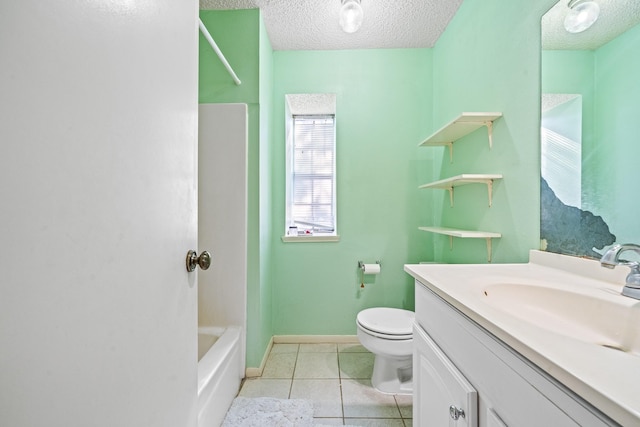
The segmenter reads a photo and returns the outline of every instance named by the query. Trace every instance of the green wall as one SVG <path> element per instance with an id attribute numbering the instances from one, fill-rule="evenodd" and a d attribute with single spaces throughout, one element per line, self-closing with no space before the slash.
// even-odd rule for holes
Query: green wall
<path id="1" fill-rule="evenodd" d="M 521 0 L 493 0 L 489 1 L 464 1 L 434 48 L 433 58 L 434 116 L 434 131 L 464 111 L 490 111 L 503 112 L 503 117 L 494 122 L 493 150 L 490 150 L 486 130 L 479 130 L 455 143 L 453 164 L 449 162 L 449 155 L 443 152 L 434 168 L 441 179 L 464 173 L 501 173 L 505 178 L 494 185 L 493 206 L 489 208 L 486 187 L 467 185 L 455 190 L 455 205 L 451 209 L 446 192 L 434 193 L 434 202 L 439 208 L 434 210 L 434 225 L 499 232 L 503 234 L 501 239 L 493 239 L 493 262 L 527 262 L 529 250 L 539 248 L 540 101 L 540 21 L 543 14 L 554 4 L 555 0 L 533 2 Z M 454 239 L 453 250 L 449 250 L 449 237 L 434 235 L 428 238 L 433 243 L 437 261 L 455 263 L 482 263 L 487 261 L 485 239 Z"/>
<path id="2" fill-rule="evenodd" d="M 259 366 L 266 347 L 272 335 L 271 310 L 270 252 L 267 244 L 270 234 L 269 220 L 270 216 L 268 179 L 269 175 L 268 159 L 265 155 L 265 150 L 269 145 L 269 131 L 272 83 L 272 50 L 258 9 L 246 10 L 218 11 L 200 11 L 200 17 L 221 50 L 242 82 L 239 86 L 235 84 L 217 56 L 204 37 L 200 34 L 199 103 L 247 103 L 249 114 L 248 168 L 248 221 L 247 322 L 247 366 L 254 367 Z"/>
<path id="3" fill-rule="evenodd" d="M 257 105 L 259 101 L 260 73 L 260 13 L 258 9 L 246 10 L 215 11 L 209 10 L 200 10 L 200 17 L 227 60 L 242 82 L 241 86 L 236 85 L 212 48 L 201 33 L 199 33 L 199 103 L 231 103 L 238 102 Z"/>
<path id="4" fill-rule="evenodd" d="M 273 175 L 272 197 L 273 259 L 273 322 L 275 335 L 356 334 L 355 317 L 361 309 L 374 306 L 387 306 L 414 309 L 414 283 L 403 270 L 403 265 L 431 259 L 432 255 L 417 229 L 430 215 L 427 195 L 416 188 L 430 174 L 431 154 L 417 147 L 420 139 L 431 123 L 431 49 L 407 49 L 399 50 L 312 51 L 274 51 L 274 87 L 272 155 Z M 279 237 L 285 233 L 285 151 L 284 118 L 285 93 L 336 93 L 337 102 L 337 198 L 339 243 L 283 243 Z M 381 275 L 368 277 L 363 289 L 357 263 L 360 259 L 365 262 L 382 261 Z"/>

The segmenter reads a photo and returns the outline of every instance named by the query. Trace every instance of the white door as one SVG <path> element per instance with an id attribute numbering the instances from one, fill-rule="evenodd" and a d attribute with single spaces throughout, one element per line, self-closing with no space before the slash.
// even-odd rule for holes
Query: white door
<path id="1" fill-rule="evenodd" d="M 196 275 L 185 271 L 185 255 L 197 242 L 197 2 L 165 0 L 56 1 L 24 0 L 0 2 L 0 426 L 93 426 L 178 427 L 196 425 L 196 352 L 197 302 Z"/>

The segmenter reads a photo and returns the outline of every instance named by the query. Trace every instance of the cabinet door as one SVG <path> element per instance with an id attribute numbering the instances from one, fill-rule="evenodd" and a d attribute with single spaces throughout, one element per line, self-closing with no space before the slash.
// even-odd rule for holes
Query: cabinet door
<path id="1" fill-rule="evenodd" d="M 414 380 L 414 420 L 417 425 L 460 427 L 477 427 L 477 392 L 447 357 L 423 330 L 418 326 L 414 324 L 414 375 L 418 376 L 417 381 Z"/>

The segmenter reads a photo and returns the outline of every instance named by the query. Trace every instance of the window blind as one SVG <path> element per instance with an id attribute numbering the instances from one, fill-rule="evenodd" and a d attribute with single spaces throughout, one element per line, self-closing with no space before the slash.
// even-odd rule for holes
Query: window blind
<path id="1" fill-rule="evenodd" d="M 334 115 L 310 116 L 293 116 L 292 202 L 291 213 L 293 222 L 301 229 L 311 229 L 315 232 L 324 233 L 333 233 L 335 229 L 335 119 Z"/>

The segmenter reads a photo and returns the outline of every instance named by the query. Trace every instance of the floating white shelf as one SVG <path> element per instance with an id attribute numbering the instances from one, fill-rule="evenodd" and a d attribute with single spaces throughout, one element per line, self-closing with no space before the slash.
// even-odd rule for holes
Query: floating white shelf
<path id="1" fill-rule="evenodd" d="M 478 231 L 464 230 L 440 227 L 419 227 L 419 229 L 431 233 L 447 235 L 450 237 L 450 249 L 453 245 L 453 237 L 464 238 L 483 238 L 486 240 L 487 248 L 488 262 L 491 262 L 492 256 L 492 238 L 501 238 L 501 233 Z"/>
<path id="2" fill-rule="evenodd" d="M 453 158 L 453 142 L 484 126 L 488 128 L 489 147 L 492 148 L 492 135 L 493 121 L 503 116 L 501 112 L 463 112 L 462 114 L 448 123 L 430 136 L 419 145 L 422 146 L 449 146 L 450 162 Z"/>
<path id="3" fill-rule="evenodd" d="M 492 188 L 494 180 L 503 178 L 502 174 L 462 174 L 453 177 L 438 181 L 425 184 L 419 187 L 419 189 L 443 189 L 449 191 L 450 199 L 450 203 L 453 208 L 454 204 L 453 199 L 453 189 L 458 186 L 477 183 L 482 184 L 486 184 L 488 189 L 489 207 L 492 207 Z"/>

